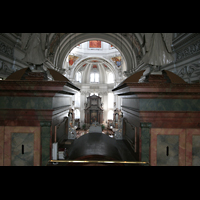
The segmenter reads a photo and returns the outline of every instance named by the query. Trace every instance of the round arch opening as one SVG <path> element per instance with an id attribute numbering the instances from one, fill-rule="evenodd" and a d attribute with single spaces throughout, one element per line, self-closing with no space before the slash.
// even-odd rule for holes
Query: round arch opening
<path id="1" fill-rule="evenodd" d="M 136 58 L 135 54 L 132 50 L 131 46 L 126 39 L 119 34 L 117 33 L 71 33 L 64 36 L 61 41 L 59 47 L 56 49 L 54 57 L 54 64 L 57 63 L 57 66 L 60 66 L 60 68 L 63 68 L 65 60 L 74 47 L 84 42 L 86 42 L 92 40 L 99 40 L 110 44 L 114 46 L 120 53 L 124 62 L 124 67 L 123 71 L 128 71 L 126 70 L 134 69 L 137 64 L 136 62 Z"/>

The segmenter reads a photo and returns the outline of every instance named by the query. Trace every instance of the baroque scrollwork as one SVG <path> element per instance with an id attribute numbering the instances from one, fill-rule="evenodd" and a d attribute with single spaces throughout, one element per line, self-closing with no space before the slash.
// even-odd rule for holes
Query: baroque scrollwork
<path id="1" fill-rule="evenodd" d="M 180 52 L 177 53 L 177 59 L 175 60 L 179 61 L 177 60 L 181 60 L 200 51 L 200 40 L 196 42 L 185 48 Z"/>
<path id="2" fill-rule="evenodd" d="M 193 73 L 198 72 L 199 72 L 200 68 L 200 64 L 194 64 L 196 63 L 189 65 L 188 65 L 181 68 L 177 74 L 179 76 L 180 76 L 182 79 L 185 75 L 187 79 L 188 78 L 189 81 L 187 82 L 191 83 L 191 80 L 190 80 Z"/>
<path id="3" fill-rule="evenodd" d="M 0 71 L 7 74 L 8 73 L 9 74 L 16 71 L 16 69 L 14 68 L 9 67 L 9 65 L 4 62 L 5 61 L 0 60 Z"/>
<path id="4" fill-rule="evenodd" d="M 8 56 L 14 57 L 13 56 L 13 48 L 9 46 L 2 42 L 0 42 L 0 52 L 1 52 L 7 55 Z"/>

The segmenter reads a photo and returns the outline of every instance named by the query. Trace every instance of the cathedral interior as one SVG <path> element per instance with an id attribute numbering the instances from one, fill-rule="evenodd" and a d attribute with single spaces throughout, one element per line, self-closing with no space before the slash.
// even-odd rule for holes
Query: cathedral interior
<path id="1" fill-rule="evenodd" d="M 200 166 L 200 33 L 195 33 L 0 33 L 0 166 Z"/>

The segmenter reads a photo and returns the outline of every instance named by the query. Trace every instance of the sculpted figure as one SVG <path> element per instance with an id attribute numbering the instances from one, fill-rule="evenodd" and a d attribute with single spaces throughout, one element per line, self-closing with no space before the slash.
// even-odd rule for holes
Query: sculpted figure
<path id="1" fill-rule="evenodd" d="M 25 56 L 22 60 L 26 62 L 34 68 L 37 66 L 35 65 L 42 65 L 45 61 L 45 50 L 47 43 L 47 33 L 22 33 L 21 39 L 22 43 L 22 49 L 26 50 L 26 52 Z"/>
<path id="2" fill-rule="evenodd" d="M 160 72 L 160 67 L 167 64 L 171 63 L 173 60 L 171 45 L 172 45 L 172 38 L 173 34 L 171 33 L 145 33 L 144 36 L 144 44 L 146 48 L 146 53 L 142 59 L 143 62 L 152 65 L 148 67 L 147 67 L 143 75 L 139 81 L 139 82 L 143 82 L 144 81 L 146 76 L 151 73 L 152 74 L 162 74 L 161 70 Z M 152 70 L 153 68 L 153 72 Z"/>
<path id="3" fill-rule="evenodd" d="M 172 42 L 172 33 L 145 33 L 144 36 L 145 41 L 146 53 L 144 57 L 142 58 L 143 62 L 153 65 L 157 66 L 161 66 L 172 62 L 173 60 L 173 58 L 171 54 L 172 52 L 171 46 Z"/>

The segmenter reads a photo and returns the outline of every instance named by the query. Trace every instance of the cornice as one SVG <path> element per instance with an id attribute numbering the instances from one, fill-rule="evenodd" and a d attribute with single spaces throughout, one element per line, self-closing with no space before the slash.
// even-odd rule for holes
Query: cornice
<path id="1" fill-rule="evenodd" d="M 165 83 L 126 83 L 117 88 L 113 89 L 114 94 L 122 96 L 131 95 L 135 94 L 136 95 L 140 98 L 144 97 L 145 98 L 149 97 L 152 96 L 150 97 L 162 96 L 168 98 L 173 95 L 178 97 L 178 96 L 182 95 L 182 97 L 188 97 L 188 95 L 195 95 L 199 96 L 196 98 L 199 98 L 200 94 L 200 84 L 186 84 L 188 83 L 183 84 Z"/>
<path id="2" fill-rule="evenodd" d="M 175 51 L 178 51 L 188 45 L 188 43 L 194 42 L 193 41 L 193 39 L 196 38 L 200 37 L 200 33 L 184 33 L 180 35 L 173 40 L 173 47 Z"/>

